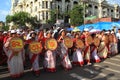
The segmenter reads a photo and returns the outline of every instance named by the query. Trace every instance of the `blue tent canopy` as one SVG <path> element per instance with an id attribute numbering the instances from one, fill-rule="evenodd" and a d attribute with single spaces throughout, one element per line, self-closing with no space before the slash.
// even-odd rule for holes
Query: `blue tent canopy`
<path id="1" fill-rule="evenodd" d="M 101 30 L 105 29 L 106 30 L 110 30 L 114 28 L 112 27 L 120 28 L 120 24 L 116 22 L 96 22 L 98 23 L 91 24 L 87 24 L 79 26 L 78 27 L 79 29 L 84 30 L 86 28 L 90 30 L 91 29 L 97 29 Z"/>
<path id="2" fill-rule="evenodd" d="M 91 28 L 95 28 L 93 27 L 97 25 L 95 24 L 86 24 L 84 25 L 78 26 L 78 28 L 82 31 L 86 28 L 90 29 Z"/>
<path id="3" fill-rule="evenodd" d="M 94 23 L 97 25 L 93 27 L 96 29 L 100 29 L 101 30 L 105 29 L 106 30 L 110 30 L 111 28 L 111 26 L 112 22 L 97 22 L 99 23 Z"/>

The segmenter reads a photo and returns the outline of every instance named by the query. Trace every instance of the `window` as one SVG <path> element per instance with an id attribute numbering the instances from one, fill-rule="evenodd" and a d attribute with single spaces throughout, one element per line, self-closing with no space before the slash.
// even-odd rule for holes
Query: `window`
<path id="1" fill-rule="evenodd" d="M 34 1 L 37 2 L 37 0 Z"/>
<path id="2" fill-rule="evenodd" d="M 119 11 L 117 8 L 117 13 Z"/>
<path id="3" fill-rule="evenodd" d="M 33 6 L 33 2 L 31 2 L 30 5 L 31 9 L 30 10 L 31 14 L 33 12 L 32 8 Z"/>
<path id="4" fill-rule="evenodd" d="M 39 6 L 40 8 L 41 4 L 39 1 Z"/>
<path id="5" fill-rule="evenodd" d="M 52 4 L 54 3 L 50 2 L 50 9 L 53 9 L 53 5 Z"/>
<path id="6" fill-rule="evenodd" d="M 48 20 L 48 12 L 46 12 L 46 20 Z"/>
<path id="7" fill-rule="evenodd" d="M 48 8 L 48 1 L 46 1 L 46 8 Z"/>
<path id="8" fill-rule="evenodd" d="M 92 8 L 92 6 L 93 5 L 89 4 L 89 7 Z"/>
<path id="9" fill-rule="evenodd" d="M 37 6 L 35 6 L 35 11 L 37 11 Z"/>
<path id="10" fill-rule="evenodd" d="M 73 4 L 76 5 L 79 3 L 76 1 L 74 1 Z"/>
<path id="11" fill-rule="evenodd" d="M 40 11 L 39 13 L 39 21 L 40 19 Z"/>
<path id="12" fill-rule="evenodd" d="M 113 12 L 113 10 L 110 11 Z"/>
<path id="13" fill-rule="evenodd" d="M 95 5 L 95 9 L 98 9 L 97 5 L 96 7 Z"/>
<path id="14" fill-rule="evenodd" d="M 31 14 L 32 12 L 32 7 L 30 10 Z"/>
<path id="15" fill-rule="evenodd" d="M 45 18 L 44 12 L 43 11 L 42 13 L 43 21 Z"/>
<path id="16" fill-rule="evenodd" d="M 42 8 L 44 8 L 44 1 L 42 1 Z"/>
<path id="17" fill-rule="evenodd" d="M 65 0 L 65 2 L 70 2 L 70 0 Z"/>

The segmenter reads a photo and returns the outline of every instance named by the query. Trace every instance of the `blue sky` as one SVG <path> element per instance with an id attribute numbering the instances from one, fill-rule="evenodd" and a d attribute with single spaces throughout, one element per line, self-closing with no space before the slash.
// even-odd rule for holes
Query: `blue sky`
<path id="1" fill-rule="evenodd" d="M 11 4 L 11 0 L 0 0 L 0 21 L 5 21 L 6 14 L 7 15 L 8 15 L 10 10 Z"/>
<path id="2" fill-rule="evenodd" d="M 8 15 L 10 11 L 11 4 L 11 0 L 0 0 L 0 21 L 5 21 L 6 14 L 7 15 Z M 116 3 L 120 5 L 120 0 L 106 0 L 110 2 L 108 3 Z"/>

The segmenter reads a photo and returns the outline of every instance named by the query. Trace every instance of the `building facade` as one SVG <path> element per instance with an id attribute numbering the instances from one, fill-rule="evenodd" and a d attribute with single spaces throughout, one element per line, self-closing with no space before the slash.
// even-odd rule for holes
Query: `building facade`
<path id="1" fill-rule="evenodd" d="M 97 16 L 99 18 L 109 17 L 114 18 L 120 18 L 120 9 L 119 5 L 115 4 L 114 5 L 108 4 L 109 3 L 105 0 L 90 0 L 86 3 L 88 4 L 88 8 L 87 11 L 88 9 L 87 13 L 88 11 L 87 16 L 92 16 L 90 15 L 94 16 Z"/>
<path id="2" fill-rule="evenodd" d="M 56 16 L 56 18 L 57 20 L 60 13 L 61 14 L 62 14 L 67 11 L 71 10 L 75 4 L 83 4 L 83 3 L 88 5 L 87 9 L 86 7 L 85 9 L 85 13 L 86 17 L 89 16 L 95 16 L 99 18 L 106 17 L 119 18 L 120 16 L 120 7 L 117 5 L 112 5 L 108 4 L 106 0 L 11 0 L 12 5 L 11 8 L 11 15 L 17 12 L 24 11 L 29 13 L 33 16 L 38 18 L 36 19 L 40 21 L 40 22 L 44 23 L 48 20 L 50 19 L 50 10 L 57 9 Z M 59 14 L 58 14 L 57 12 L 59 12 Z"/>

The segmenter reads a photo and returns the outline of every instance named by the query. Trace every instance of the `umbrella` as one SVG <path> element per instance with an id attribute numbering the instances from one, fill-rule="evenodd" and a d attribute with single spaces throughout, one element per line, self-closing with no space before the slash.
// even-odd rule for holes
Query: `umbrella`
<path id="1" fill-rule="evenodd" d="M 81 30 L 77 27 L 76 27 L 71 31 L 76 32 Z"/>
<path id="2" fill-rule="evenodd" d="M 92 33 L 98 33 L 102 30 L 97 29 L 93 29 L 88 32 Z"/>
<path id="3" fill-rule="evenodd" d="M 72 28 L 67 28 L 67 31 L 72 31 L 74 29 Z"/>

